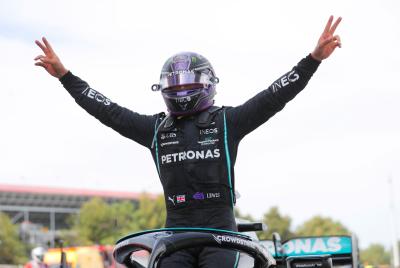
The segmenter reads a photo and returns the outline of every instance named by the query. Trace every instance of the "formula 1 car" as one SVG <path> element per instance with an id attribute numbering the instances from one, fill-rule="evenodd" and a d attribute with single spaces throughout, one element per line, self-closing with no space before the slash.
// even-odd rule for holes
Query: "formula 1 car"
<path id="1" fill-rule="evenodd" d="M 129 235 L 119 240 L 116 245 L 113 254 L 116 261 L 128 268 L 159 268 L 162 258 L 180 250 L 193 247 L 212 247 L 232 249 L 241 252 L 237 267 L 242 268 L 248 267 L 261 268 L 359 268 L 357 241 L 355 237 L 349 236 L 300 237 L 281 242 L 279 234 L 274 233 L 272 240 L 260 241 L 255 237 L 247 235 L 246 232 L 262 230 L 264 225 L 260 223 L 239 223 L 238 228 L 239 232 L 214 229 L 198 228 L 169 228 L 145 231 Z M 135 257 L 135 253 L 145 251 L 149 252 L 147 261 L 141 261 Z"/>

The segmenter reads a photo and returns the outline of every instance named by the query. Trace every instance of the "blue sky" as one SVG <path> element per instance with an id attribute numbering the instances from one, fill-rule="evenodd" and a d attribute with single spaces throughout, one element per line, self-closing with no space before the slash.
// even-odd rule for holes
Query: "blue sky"
<path id="1" fill-rule="evenodd" d="M 236 169 L 237 188 L 242 195 L 237 204 L 241 211 L 259 217 L 273 205 L 279 206 L 282 212 L 291 216 L 295 226 L 314 215 L 319 214 L 341 221 L 358 235 L 363 246 L 375 241 L 389 246 L 391 237 L 388 178 L 392 177 L 398 223 L 400 211 L 400 164 L 399 87 L 396 80 L 400 70 L 399 4 L 395 1 L 336 1 L 329 6 L 324 1 L 280 1 L 272 4 L 262 1 L 203 1 L 201 5 L 187 1 L 148 1 L 140 4 L 122 1 L 1 1 L 0 6 L 0 35 L 2 86 L 0 157 L 0 183 L 93 188 L 102 189 L 161 192 L 154 165 L 147 150 L 106 128 L 79 108 L 57 80 L 33 65 L 33 58 L 41 53 L 33 41 L 44 36 L 48 38 L 67 68 L 114 101 L 135 111 L 151 115 L 165 109 L 161 96 L 150 91 L 150 86 L 157 81 L 163 61 L 175 52 L 191 50 L 203 54 L 212 62 L 221 81 L 217 88 L 216 105 L 238 105 L 268 86 L 313 49 L 329 15 L 341 15 L 343 20 L 337 31 L 342 37 L 343 47 L 321 65 L 305 90 L 280 113 L 244 139 L 239 148 Z"/>

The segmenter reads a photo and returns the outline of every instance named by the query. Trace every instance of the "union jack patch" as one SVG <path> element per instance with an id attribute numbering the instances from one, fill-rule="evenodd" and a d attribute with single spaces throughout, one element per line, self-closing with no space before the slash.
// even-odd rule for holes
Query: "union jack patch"
<path id="1" fill-rule="evenodd" d="M 186 201 L 185 196 L 186 195 L 177 195 L 176 197 L 177 203 L 182 203 Z"/>

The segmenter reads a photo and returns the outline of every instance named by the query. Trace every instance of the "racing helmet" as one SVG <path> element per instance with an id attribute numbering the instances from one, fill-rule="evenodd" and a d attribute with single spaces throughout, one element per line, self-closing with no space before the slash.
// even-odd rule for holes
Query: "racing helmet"
<path id="1" fill-rule="evenodd" d="M 44 255 L 46 251 L 43 247 L 37 247 L 32 249 L 31 254 L 32 260 L 36 262 L 41 262 L 39 263 L 43 262 L 44 258 Z"/>
<path id="2" fill-rule="evenodd" d="M 219 80 L 216 76 L 213 68 L 208 60 L 199 54 L 192 52 L 181 52 L 170 57 L 165 63 L 162 68 L 159 84 L 155 84 L 151 87 L 153 91 L 161 90 L 161 93 L 168 110 L 172 115 L 189 115 L 204 110 L 213 105 L 216 92 L 215 87 Z"/>

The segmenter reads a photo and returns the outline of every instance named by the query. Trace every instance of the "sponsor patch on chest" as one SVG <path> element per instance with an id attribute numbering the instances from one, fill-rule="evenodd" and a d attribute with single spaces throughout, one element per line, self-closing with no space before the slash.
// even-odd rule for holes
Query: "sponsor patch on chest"
<path id="1" fill-rule="evenodd" d="M 216 149 L 200 150 L 191 150 L 180 152 L 168 154 L 161 155 L 161 164 L 174 163 L 189 160 L 194 160 L 209 159 L 220 158 L 220 151 L 217 147 Z"/>
<path id="2" fill-rule="evenodd" d="M 207 135 L 214 134 L 218 134 L 219 130 L 218 128 L 208 128 L 206 129 L 200 129 L 199 132 L 200 135 Z"/>
<path id="3" fill-rule="evenodd" d="M 177 136 L 178 135 L 174 132 L 171 132 L 167 133 L 161 133 L 161 137 L 160 135 L 161 140 L 168 139 L 176 138 Z"/>
<path id="4" fill-rule="evenodd" d="M 167 141 L 169 142 L 164 142 L 160 144 L 161 146 L 162 147 L 171 145 L 175 145 L 179 144 L 179 141 Z"/>
<path id="5" fill-rule="evenodd" d="M 214 145 L 219 142 L 219 139 L 213 139 L 209 137 L 206 138 L 206 139 L 198 141 L 197 143 L 203 146 L 208 145 Z"/>

